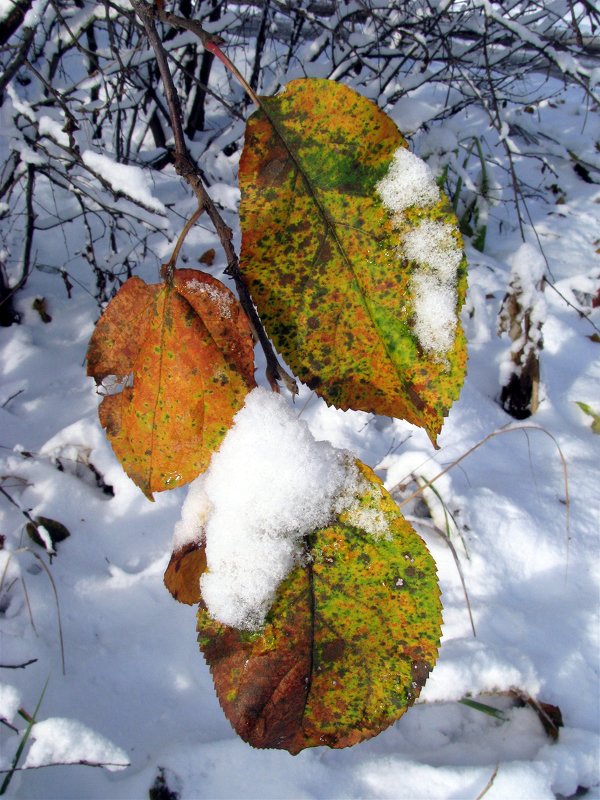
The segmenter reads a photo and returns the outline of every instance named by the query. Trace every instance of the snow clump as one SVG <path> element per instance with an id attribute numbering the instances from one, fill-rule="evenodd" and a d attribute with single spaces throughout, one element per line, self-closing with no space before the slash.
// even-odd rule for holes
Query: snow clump
<path id="1" fill-rule="evenodd" d="M 371 491 L 371 486 L 360 473 L 351 455 L 324 441 L 315 441 L 307 426 L 280 396 L 260 387 L 251 392 L 205 474 L 192 483 L 174 537 L 176 550 L 189 542 L 204 540 L 208 567 L 200 582 L 202 596 L 211 617 L 220 622 L 239 629 L 255 630 L 261 627 L 271 606 L 278 586 L 304 556 L 304 536 L 331 523 L 343 512 L 347 512 L 347 523 L 360 526 L 372 535 L 381 536 L 388 532 L 384 514 L 363 513 L 356 497 Z"/>
<path id="2" fill-rule="evenodd" d="M 130 763 L 126 752 L 106 738 L 76 720 L 56 717 L 35 723 L 30 731 L 33 741 L 23 765 L 24 770 L 55 764 L 72 764 L 83 763 L 103 766 L 110 771 L 125 769 Z"/>
<path id="3" fill-rule="evenodd" d="M 457 270 L 463 255 L 454 235 L 455 227 L 448 223 L 424 219 L 417 226 L 400 235 L 398 251 L 400 258 L 406 257 L 415 264 L 411 281 L 411 288 L 414 301 L 414 313 L 413 330 L 423 350 L 442 360 L 454 343 L 457 322 L 456 315 L 457 294 L 456 289 Z M 402 146 L 396 152 L 386 175 L 376 186 L 383 204 L 392 215 L 395 227 L 401 229 L 404 224 L 404 211 L 413 206 L 432 207 L 440 200 L 440 191 L 428 165 Z"/>
<path id="4" fill-rule="evenodd" d="M 396 151 L 386 176 L 375 186 L 385 207 L 393 213 L 399 213 L 412 206 L 428 206 L 433 205 L 440 199 L 440 192 L 429 166 L 406 148 L 402 147 Z"/>

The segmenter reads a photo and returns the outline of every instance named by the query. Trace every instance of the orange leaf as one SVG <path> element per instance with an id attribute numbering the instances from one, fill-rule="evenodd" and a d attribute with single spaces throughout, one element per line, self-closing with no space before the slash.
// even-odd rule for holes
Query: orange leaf
<path id="1" fill-rule="evenodd" d="M 186 483 L 206 469 L 212 453 L 219 445 L 249 390 L 254 386 L 253 346 L 250 328 L 243 311 L 232 293 L 216 279 L 199 271 L 176 269 L 172 283 L 147 285 L 137 277 L 127 281 L 109 305 L 98 323 L 88 348 L 88 372 L 100 385 L 111 374 L 124 387 L 120 393 L 105 397 L 100 407 L 100 419 L 126 472 L 147 495 Z"/>

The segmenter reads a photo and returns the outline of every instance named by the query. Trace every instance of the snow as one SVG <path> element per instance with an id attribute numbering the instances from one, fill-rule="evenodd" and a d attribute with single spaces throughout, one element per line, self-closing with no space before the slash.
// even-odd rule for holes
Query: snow
<path id="1" fill-rule="evenodd" d="M 9 722 L 12 722 L 20 706 L 21 702 L 20 694 L 16 688 L 8 684 L 0 683 L 0 718 Z"/>
<path id="2" fill-rule="evenodd" d="M 462 251 L 455 238 L 456 229 L 448 223 L 424 219 L 400 236 L 399 258 L 405 257 L 414 262 L 415 267 L 411 281 L 414 311 L 413 330 L 424 350 L 442 359 L 453 345 L 456 327 L 456 274 L 462 258 Z M 422 160 L 405 148 L 399 148 L 396 152 L 385 177 L 375 187 L 385 207 L 392 216 L 394 227 L 402 228 L 403 212 L 412 207 L 429 208 L 440 200 L 440 191 L 429 166 Z"/>
<path id="3" fill-rule="evenodd" d="M 449 286 L 438 280 L 433 275 L 416 273 L 411 280 L 411 287 L 414 299 L 415 320 L 413 324 L 413 328 L 423 349 L 438 355 L 447 353 L 453 344 L 456 327 L 456 292 L 453 286 Z"/>
<path id="4" fill-rule="evenodd" d="M 348 511 L 348 519 L 353 524 L 363 523 L 370 531 L 381 534 L 386 528 L 384 517 L 358 508 L 354 496 L 366 486 L 349 453 L 334 448 L 327 442 L 316 442 L 306 424 L 299 420 L 282 397 L 259 387 L 251 392 L 205 474 L 192 484 L 175 535 L 176 548 L 199 538 L 203 526 L 208 569 L 200 581 L 202 597 L 213 619 L 234 627 L 252 630 L 260 628 L 271 605 L 278 585 L 303 556 L 305 536 L 333 521 L 338 514 Z"/>
<path id="5" fill-rule="evenodd" d="M 146 208 L 165 214 L 166 210 L 163 203 L 153 196 L 147 174 L 139 167 L 130 165 L 118 164 L 107 156 L 91 150 L 85 150 L 82 154 L 82 161 L 99 175 L 111 186 L 114 191 L 143 204 Z"/>
<path id="6" fill-rule="evenodd" d="M 434 204 L 440 199 L 440 192 L 433 175 L 427 164 L 404 147 L 400 147 L 396 152 L 385 177 L 377 184 L 376 188 L 384 205 L 390 212 L 395 213 L 401 212 L 412 206 L 429 206 Z"/>
<path id="7" fill-rule="evenodd" d="M 414 330 L 422 347 L 426 350 L 442 357 L 452 347 L 456 328 L 456 278 L 457 270 L 462 258 L 462 252 L 455 241 L 455 228 L 449 224 L 430 220 L 422 220 L 418 226 L 408 232 L 402 237 L 403 253 L 418 266 L 411 279 L 411 287 L 414 297 L 414 309 L 415 313 Z"/>
<path id="8" fill-rule="evenodd" d="M 33 741 L 23 765 L 24 769 L 35 768 L 53 764 L 75 764 L 79 762 L 87 762 L 93 765 L 103 765 L 109 772 L 124 769 L 130 764 L 126 753 L 107 739 L 76 720 L 56 717 L 43 720 L 34 724 L 30 734 Z"/>

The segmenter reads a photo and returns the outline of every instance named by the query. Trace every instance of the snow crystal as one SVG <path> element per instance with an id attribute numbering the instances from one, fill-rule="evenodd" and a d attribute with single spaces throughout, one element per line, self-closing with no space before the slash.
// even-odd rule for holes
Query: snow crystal
<path id="1" fill-rule="evenodd" d="M 440 192 L 429 166 L 423 161 L 405 148 L 401 147 L 396 152 L 386 175 L 376 186 L 378 192 L 385 207 L 393 213 L 399 213 L 412 206 L 432 206 L 439 200 Z"/>
<path id="2" fill-rule="evenodd" d="M 398 250 L 399 258 L 406 257 L 415 264 L 412 283 L 414 301 L 414 315 L 413 330 L 424 350 L 442 358 L 452 346 L 456 328 L 456 275 L 463 255 L 455 237 L 455 227 L 448 223 L 424 219 L 417 226 L 406 232 L 400 234 Z M 404 219 L 403 212 L 411 206 L 432 207 L 440 198 L 440 192 L 431 170 L 427 164 L 405 148 L 400 148 L 396 153 L 387 174 L 376 186 L 385 207 L 392 213 L 394 225 L 401 229 Z"/>
<path id="3" fill-rule="evenodd" d="M 8 684 L 0 683 L 0 719 L 4 719 L 8 722 L 12 722 L 20 706 L 20 695 L 16 688 Z"/>
<path id="4" fill-rule="evenodd" d="M 232 297 L 225 288 L 221 288 L 205 281 L 195 279 L 186 282 L 186 288 L 192 292 L 204 294 L 216 305 L 222 317 L 230 319 L 232 316 L 232 308 L 234 301 Z"/>
<path id="5" fill-rule="evenodd" d="M 444 354 L 448 352 L 453 344 L 457 320 L 455 311 L 456 305 L 456 292 L 454 288 L 437 280 L 431 275 L 415 273 L 411 280 L 411 287 L 414 299 L 414 316 L 413 329 L 423 349 L 434 354 Z"/>
<path id="6" fill-rule="evenodd" d="M 303 539 L 309 533 L 328 524 L 346 509 L 349 513 L 348 522 L 380 535 L 386 530 L 385 520 L 354 507 L 357 494 L 364 493 L 369 485 L 359 472 L 351 456 L 326 442 L 316 442 L 305 423 L 297 419 L 294 412 L 279 395 L 258 387 L 248 395 L 244 408 L 236 415 L 234 423 L 205 475 L 193 483 L 175 534 L 177 546 L 197 540 L 204 530 L 208 571 L 201 578 L 202 596 L 212 617 L 225 624 L 244 629 L 258 629 L 263 623 L 279 584 L 299 561 L 303 553 Z"/>
<path id="7" fill-rule="evenodd" d="M 402 239 L 404 252 L 409 259 L 415 262 L 427 272 L 433 272 L 441 281 L 449 283 L 454 282 L 456 278 L 456 271 L 462 259 L 462 251 L 458 246 L 453 235 L 455 229 L 451 224 L 428 220 L 423 220 L 418 226 L 405 234 Z"/>
<path id="8" fill-rule="evenodd" d="M 115 192 L 121 193 L 127 197 L 142 204 L 148 208 L 159 213 L 166 214 L 166 210 L 163 204 L 152 195 L 147 176 L 139 166 L 119 164 L 106 156 L 90 150 L 85 150 L 82 155 L 82 159 L 87 166 L 107 181 Z"/>
<path id="9" fill-rule="evenodd" d="M 30 736 L 35 740 L 31 746 L 23 766 L 25 769 L 45 766 L 51 764 L 74 764 L 83 762 L 103 765 L 110 771 L 122 770 L 129 765 L 129 759 L 125 751 L 78 721 L 70 719 L 55 717 L 36 723 L 32 728 Z"/>

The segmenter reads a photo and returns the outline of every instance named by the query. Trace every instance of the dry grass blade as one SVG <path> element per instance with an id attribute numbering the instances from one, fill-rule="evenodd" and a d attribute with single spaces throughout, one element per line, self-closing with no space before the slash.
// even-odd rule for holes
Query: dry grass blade
<path id="1" fill-rule="evenodd" d="M 436 475 L 424 486 L 420 487 L 397 504 L 401 507 L 423 493 L 426 488 L 443 476 L 490 440 L 498 436 L 516 431 L 526 431 L 530 430 L 542 432 L 550 438 L 556 447 L 561 461 L 565 494 L 565 507 L 567 543 L 571 540 L 570 506 L 570 501 L 568 477 L 567 463 L 561 448 L 555 436 L 542 426 L 529 424 L 506 428 L 502 428 L 492 432 L 475 444 Z M 388 490 L 392 493 L 401 486 L 401 482 Z"/>
<path id="2" fill-rule="evenodd" d="M 37 560 L 48 577 L 54 596 L 57 614 L 57 622 L 61 656 L 61 661 L 62 675 L 66 674 L 64 642 L 62 624 L 58 594 L 55 582 L 47 566 L 41 557 L 31 549 L 27 547 L 21 547 L 9 554 L 5 564 L 4 569 L 0 578 L 0 591 L 2 590 L 9 565 L 15 555 L 19 553 L 28 552 Z M 29 614 L 33 630 L 37 635 L 28 594 L 24 581 L 21 579 L 23 587 L 25 599 Z"/>
<path id="3" fill-rule="evenodd" d="M 497 764 L 494 769 L 491 776 L 483 790 L 478 794 L 476 800 L 481 800 L 487 793 L 491 789 L 493 785 L 499 769 L 499 764 Z"/>

